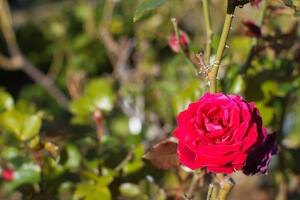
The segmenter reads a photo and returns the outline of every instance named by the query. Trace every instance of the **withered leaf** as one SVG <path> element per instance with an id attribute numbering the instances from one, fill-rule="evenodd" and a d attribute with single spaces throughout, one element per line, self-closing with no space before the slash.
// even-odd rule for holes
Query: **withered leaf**
<path id="1" fill-rule="evenodd" d="M 179 159 L 176 154 L 177 152 L 177 148 L 178 144 L 175 138 L 171 137 L 167 139 L 160 142 L 153 146 L 151 150 L 146 154 L 145 153 L 144 158 L 148 159 L 155 167 L 162 169 L 170 169 L 175 167 L 179 165 L 180 164 Z"/>

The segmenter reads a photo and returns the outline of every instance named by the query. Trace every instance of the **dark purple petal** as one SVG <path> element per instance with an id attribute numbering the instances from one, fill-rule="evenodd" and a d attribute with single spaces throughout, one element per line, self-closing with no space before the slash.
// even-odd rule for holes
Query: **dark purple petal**
<path id="1" fill-rule="evenodd" d="M 272 156 L 278 153 L 278 148 L 276 142 L 276 133 L 272 134 L 267 135 L 266 139 L 257 147 L 252 149 L 252 150 L 249 154 L 246 160 L 246 164 L 243 169 L 243 173 L 247 175 L 260 174 L 266 174 L 268 169 L 268 166 Z"/>

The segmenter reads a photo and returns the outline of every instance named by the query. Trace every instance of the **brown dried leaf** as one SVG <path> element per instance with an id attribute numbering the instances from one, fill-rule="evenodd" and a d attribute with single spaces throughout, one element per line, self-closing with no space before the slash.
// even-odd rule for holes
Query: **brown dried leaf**
<path id="1" fill-rule="evenodd" d="M 152 148 L 148 153 L 144 155 L 144 158 L 148 159 L 155 167 L 162 169 L 170 169 L 175 167 L 179 165 L 179 159 L 176 154 L 177 152 L 177 148 L 178 144 L 175 138 L 171 137 L 167 139 L 160 142 L 154 146 Z"/>

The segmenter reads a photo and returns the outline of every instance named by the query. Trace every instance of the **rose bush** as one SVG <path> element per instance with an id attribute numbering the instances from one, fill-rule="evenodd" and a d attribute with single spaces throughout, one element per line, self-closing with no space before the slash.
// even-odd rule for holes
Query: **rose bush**
<path id="1" fill-rule="evenodd" d="M 180 113 L 177 118 L 178 123 L 178 127 L 172 134 L 179 139 L 177 155 L 180 157 L 180 162 L 191 169 L 195 169 L 207 167 L 209 171 L 217 173 L 231 173 L 237 170 L 242 170 L 245 165 L 246 159 L 250 152 L 260 145 L 265 139 L 267 135 L 266 128 L 262 126 L 262 119 L 257 108 L 254 108 L 254 102 L 250 103 L 245 102 L 242 97 L 235 95 L 226 95 L 222 93 L 212 94 L 207 93 L 196 102 L 189 105 L 188 109 Z"/>

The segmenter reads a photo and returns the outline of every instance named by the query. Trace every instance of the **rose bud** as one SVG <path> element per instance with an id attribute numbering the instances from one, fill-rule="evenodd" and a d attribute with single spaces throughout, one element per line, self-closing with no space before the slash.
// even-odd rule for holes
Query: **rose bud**
<path id="1" fill-rule="evenodd" d="M 276 133 L 272 134 L 267 135 L 266 139 L 257 147 L 252 149 L 252 150 L 249 154 L 246 160 L 246 164 L 243 169 L 243 173 L 247 175 L 258 174 L 267 174 L 267 172 L 268 166 L 272 156 L 278 153 L 278 150 L 276 142 Z"/>
<path id="2" fill-rule="evenodd" d="M 267 135 L 266 128 L 262 126 L 262 119 L 257 108 L 254 107 L 254 102 L 250 103 L 245 102 L 242 97 L 235 95 L 226 95 L 222 93 L 213 94 L 207 93 L 196 102 L 190 104 L 188 109 L 180 113 L 177 118 L 178 128 L 174 131 L 173 135 L 178 138 L 178 144 L 177 155 L 182 164 L 192 169 L 207 168 L 210 172 L 219 173 L 231 173 L 237 170 L 242 170 L 245 164 L 246 159 L 252 148 L 260 145 L 265 139 Z"/>
<path id="3" fill-rule="evenodd" d="M 188 46 L 190 42 L 190 40 L 188 36 L 184 31 L 180 31 L 180 42 L 182 46 L 185 53 L 188 54 Z M 178 53 L 180 51 L 179 47 L 177 43 L 176 35 L 173 31 L 172 35 L 170 43 L 169 41 L 169 46 L 170 46 L 172 50 Z"/>
<path id="4" fill-rule="evenodd" d="M 3 179 L 7 181 L 12 181 L 13 179 L 13 173 L 15 173 L 11 170 L 7 169 L 3 169 L 2 176 Z"/>
<path id="5" fill-rule="evenodd" d="M 248 29 L 245 33 L 247 36 L 252 37 L 259 38 L 261 35 L 261 31 L 260 27 L 255 24 L 256 23 L 251 20 L 245 19 L 247 20 L 245 20 L 242 22 L 245 27 L 246 25 L 247 30 Z"/>

